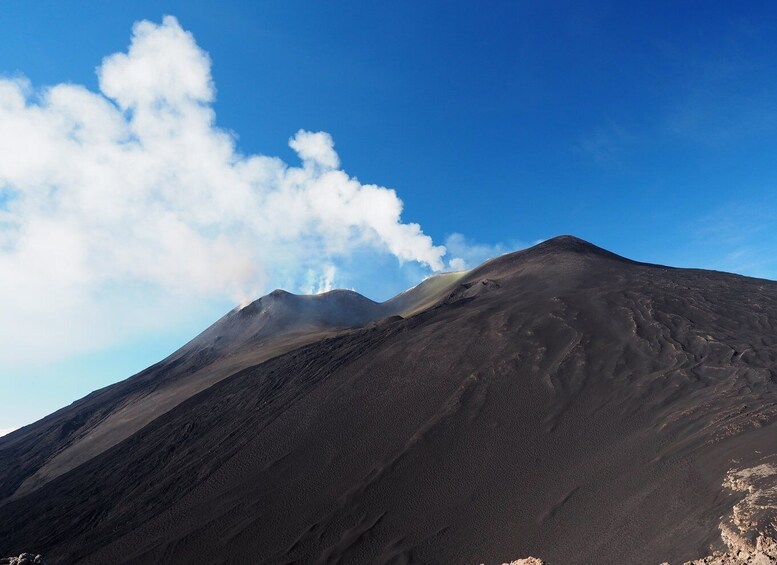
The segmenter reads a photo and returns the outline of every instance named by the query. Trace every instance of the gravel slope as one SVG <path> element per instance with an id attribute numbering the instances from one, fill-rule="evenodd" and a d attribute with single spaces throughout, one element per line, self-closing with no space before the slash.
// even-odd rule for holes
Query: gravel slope
<path id="1" fill-rule="evenodd" d="M 317 341 L 235 373 L 193 395 L 114 446 L 33 491 L 0 507 L 0 555 L 31 547 L 55 563 L 503 563 L 522 555 L 537 555 L 554 564 L 683 562 L 723 548 L 718 524 L 745 495 L 722 487 L 730 468 L 748 468 L 777 451 L 777 388 L 774 373 L 777 363 L 777 283 L 716 272 L 675 269 L 629 261 L 569 236 L 490 261 L 461 278 L 436 305 L 409 318 L 394 317 Z M 0 456 L 9 472 L 8 443 L 0 443 Z"/>

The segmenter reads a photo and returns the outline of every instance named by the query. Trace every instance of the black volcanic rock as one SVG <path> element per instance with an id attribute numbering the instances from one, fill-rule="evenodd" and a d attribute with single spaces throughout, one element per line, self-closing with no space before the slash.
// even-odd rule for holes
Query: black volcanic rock
<path id="1" fill-rule="evenodd" d="M 722 486 L 748 469 L 764 469 L 764 458 L 777 454 L 777 327 L 777 283 L 723 273 L 641 264 L 566 235 L 489 261 L 458 279 L 434 280 L 381 306 L 349 293 L 327 314 L 293 315 L 309 298 L 283 294 L 263 298 L 247 312 L 235 311 L 156 368 L 0 440 L 0 486 L 15 494 L 0 505 L 0 555 L 40 547 L 53 563 L 502 563 L 521 555 L 537 555 L 555 564 L 683 562 L 723 548 L 720 518 L 743 506 L 746 492 Z M 201 387 L 114 444 L 92 452 L 75 466 L 19 494 L 18 485 L 67 449 L 75 450 L 102 421 L 120 416 L 127 389 L 137 390 L 131 405 L 141 407 L 158 382 L 186 382 L 215 366 L 229 373 Z M 244 355 L 263 347 L 261 312 L 312 338 L 248 364 Z M 205 369 L 182 370 L 201 355 Z"/>

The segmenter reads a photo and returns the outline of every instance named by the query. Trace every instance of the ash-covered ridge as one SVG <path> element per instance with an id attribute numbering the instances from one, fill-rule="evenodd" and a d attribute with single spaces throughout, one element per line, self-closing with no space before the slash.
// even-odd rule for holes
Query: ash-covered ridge
<path id="1" fill-rule="evenodd" d="M 398 316 L 408 316 L 438 301 L 463 273 L 444 273 L 435 276 L 383 303 L 377 303 L 352 290 L 338 289 L 315 295 L 299 295 L 278 289 L 241 308 L 235 308 L 166 359 L 129 379 L 96 392 L 43 420 L 0 440 L 0 451 L 6 441 L 8 459 L 0 461 L 0 503 L 29 494 L 55 478 L 73 469 L 124 440 L 181 403 L 232 374 L 304 345 L 376 322 Z"/>
<path id="2" fill-rule="evenodd" d="M 316 308 L 296 318 L 288 313 L 310 304 L 282 294 L 257 305 L 254 314 L 228 313 L 228 324 L 197 337 L 193 345 L 135 377 L 0 440 L 0 487 L 7 495 L 0 507 L 0 555 L 13 555 L 33 546 L 54 563 L 179 563 L 231 561 L 238 563 L 501 563 L 529 554 L 559 565 L 599 563 L 685 563 L 705 557 L 761 559 L 771 530 L 772 459 L 777 453 L 777 283 L 725 273 L 651 265 L 626 259 L 569 236 L 488 261 L 469 272 L 429 281 L 383 305 L 364 303 L 366 324 L 352 325 L 346 306 L 336 326 L 319 328 Z M 124 421 L 135 421 L 134 431 L 116 441 Z M 359 305 L 363 299 L 344 293 L 346 304 Z M 20 492 L 21 485 L 35 475 L 41 480 Z M 274 322 L 290 331 L 282 334 L 268 331 Z M 52 473 L 68 453 L 70 467 Z M 100 448 L 100 429 L 108 442 Z"/>

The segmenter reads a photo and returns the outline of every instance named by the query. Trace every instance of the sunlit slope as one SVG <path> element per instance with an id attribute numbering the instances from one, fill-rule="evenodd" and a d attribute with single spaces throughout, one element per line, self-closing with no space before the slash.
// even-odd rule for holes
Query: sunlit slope
<path id="1" fill-rule="evenodd" d="M 297 295 L 279 289 L 242 308 L 233 310 L 168 358 L 128 380 L 106 388 L 43 420 L 18 432 L 0 445 L 22 461 L 20 466 L 6 458 L 5 465 L 16 465 L 14 474 L 3 476 L 3 461 L 0 461 L 0 499 L 23 496 L 125 439 L 185 400 L 234 373 L 306 344 L 394 315 L 407 316 L 439 300 L 460 275 L 456 272 L 431 277 L 419 285 L 382 304 L 373 301 L 353 291 L 337 290 L 316 295 Z M 27 456 L 31 449 L 36 452 L 35 459 Z"/>

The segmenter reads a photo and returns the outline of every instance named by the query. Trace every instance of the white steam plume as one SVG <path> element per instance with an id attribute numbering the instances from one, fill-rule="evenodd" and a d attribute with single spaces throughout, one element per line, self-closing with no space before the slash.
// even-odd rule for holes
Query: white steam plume
<path id="1" fill-rule="evenodd" d="M 0 359 L 4 363 L 62 356 L 103 345 L 168 320 L 170 297 L 229 298 L 237 303 L 283 283 L 300 285 L 312 270 L 322 281 L 317 289 L 329 288 L 334 274 L 333 261 L 366 246 L 395 255 L 400 261 L 415 261 L 437 271 L 443 267 L 444 246 L 435 246 L 418 225 L 401 221 L 402 203 L 392 189 L 362 183 L 343 172 L 330 135 L 299 130 L 289 142 L 302 162 L 293 167 L 274 157 L 239 154 L 232 135 L 216 127 L 209 57 L 173 17 L 165 17 L 160 25 L 145 21 L 135 24 L 129 51 L 105 57 L 98 71 L 100 93 L 70 83 L 37 90 L 21 79 L 0 79 L 0 297 Z"/>

